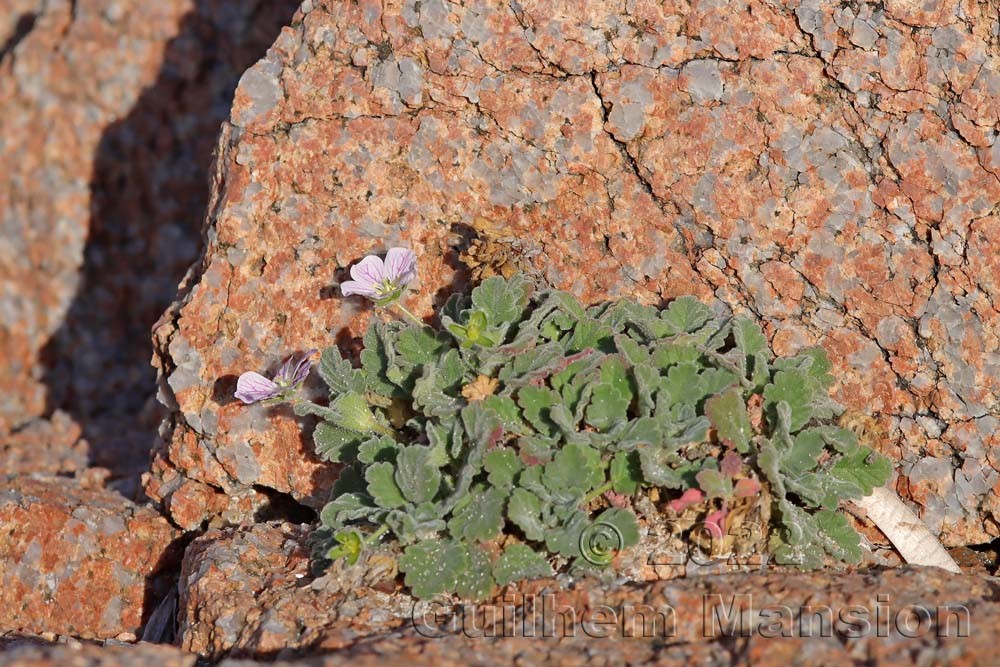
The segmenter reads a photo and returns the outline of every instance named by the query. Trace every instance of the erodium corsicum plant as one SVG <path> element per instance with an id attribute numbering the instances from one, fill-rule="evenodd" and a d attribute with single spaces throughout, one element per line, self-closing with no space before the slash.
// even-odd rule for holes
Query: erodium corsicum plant
<path id="1" fill-rule="evenodd" d="M 815 568 L 828 556 L 849 562 L 860 559 L 859 538 L 837 506 L 841 501 L 865 496 L 889 478 L 890 463 L 833 422 L 841 410 L 829 397 L 830 365 L 821 348 L 808 349 L 793 357 L 774 358 L 758 325 L 750 319 L 719 317 L 695 298 L 681 297 L 662 309 L 622 300 L 586 308 L 565 291 L 531 294 L 525 280 L 488 278 L 467 295 L 453 296 L 439 313 L 440 329 L 409 322 L 375 320 L 366 333 L 358 369 L 333 346 L 322 353 L 317 370 L 331 392 L 328 407 L 294 399 L 295 412 L 319 416 L 314 438 L 319 456 L 345 466 L 322 513 L 316 542 L 320 559 L 344 558 L 353 563 L 378 541 L 394 540 L 401 550 L 398 564 L 413 595 L 422 598 L 448 593 L 475 600 L 487 596 L 496 584 L 612 564 L 586 553 L 588 533 L 595 525 L 612 527 L 620 550 L 637 544 L 641 532 L 631 501 L 655 488 L 665 511 L 704 499 L 764 494 L 771 506 L 770 548 L 775 562 Z M 388 276 L 371 274 L 386 294 L 400 294 Z"/>

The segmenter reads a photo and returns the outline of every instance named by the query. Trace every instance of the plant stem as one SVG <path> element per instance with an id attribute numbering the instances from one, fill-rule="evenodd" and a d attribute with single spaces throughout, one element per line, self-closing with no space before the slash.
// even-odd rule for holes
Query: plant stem
<path id="1" fill-rule="evenodd" d="M 390 529 L 387 525 L 382 525 L 380 528 L 363 539 L 364 544 L 367 546 L 377 541 L 383 535 Z"/>
<path id="2" fill-rule="evenodd" d="M 591 491 L 584 499 L 584 504 L 586 504 L 601 496 L 608 491 L 612 490 L 614 485 L 613 481 L 607 481 L 606 483 Z"/>
<path id="3" fill-rule="evenodd" d="M 418 318 L 410 311 L 401 304 L 398 300 L 392 303 L 396 307 L 419 327 L 425 326 L 423 322 Z"/>

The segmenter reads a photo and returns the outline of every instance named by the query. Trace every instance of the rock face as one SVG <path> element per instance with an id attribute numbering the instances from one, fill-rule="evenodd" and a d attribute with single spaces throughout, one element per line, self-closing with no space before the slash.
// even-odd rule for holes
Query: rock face
<path id="1" fill-rule="evenodd" d="M 149 329 L 176 293 L 176 285 L 199 251 L 201 218 L 208 198 L 206 174 L 219 123 L 228 115 L 232 93 L 240 73 L 263 53 L 295 9 L 296 0 L 175 0 L 139 5 L 109 0 L 3 0 L 0 9 L 0 154 L 14 157 L 0 163 L 0 375 L 0 436 L 60 407 L 78 421 L 91 445 L 89 458 L 120 476 L 135 476 L 145 468 L 159 418 L 154 408 Z"/>
<path id="2" fill-rule="evenodd" d="M 0 498 L 0 631 L 30 633 L 55 633 L 84 638 L 113 638 L 123 634 L 137 636 L 145 620 L 144 616 L 160 600 L 170 582 L 157 576 L 175 566 L 180 554 L 173 544 L 178 535 L 165 519 L 151 509 L 135 506 L 118 494 L 98 488 L 89 488 L 68 478 L 18 476 L 4 478 Z"/>
<path id="3" fill-rule="evenodd" d="M 799 650 L 811 665 L 848 664 L 911 665 L 918 653 L 926 663 L 989 664 L 993 652 L 991 634 L 1000 623 L 997 579 L 979 575 L 953 576 L 935 569 L 903 569 L 863 572 L 781 573 L 764 571 L 624 586 L 581 579 L 574 582 L 542 580 L 511 588 L 491 603 L 464 606 L 416 601 L 395 589 L 392 579 L 380 581 L 371 567 L 356 566 L 316 580 L 308 576 L 300 528 L 289 525 L 263 525 L 212 532 L 195 541 L 185 556 L 179 610 L 179 646 L 215 659 L 223 655 L 244 658 L 318 656 L 288 665 L 523 664 L 748 664 L 788 664 Z"/>
<path id="4" fill-rule="evenodd" d="M 219 149 L 205 256 L 155 331 L 162 395 L 174 413 L 167 446 L 160 452 L 147 488 L 155 498 L 218 496 L 198 513 L 182 502 L 186 526 L 232 506 L 225 499 L 269 487 L 318 507 L 333 473 L 310 454 L 308 427 L 284 412 L 236 404 L 231 397 L 235 376 L 246 370 L 269 371 L 292 351 L 337 343 L 353 351 L 373 312 L 363 302 L 341 299 L 335 287 L 347 266 L 368 253 L 406 244 L 420 255 L 421 284 L 409 304 L 423 314 L 469 278 L 457 257 L 484 218 L 520 265 L 591 303 L 627 293 L 649 303 L 693 293 L 718 308 L 759 317 L 779 354 L 818 342 L 829 350 L 838 374 L 837 398 L 854 411 L 875 416 L 876 442 L 899 463 L 895 485 L 949 545 L 986 542 L 1000 533 L 1000 444 L 997 440 L 1000 359 L 999 262 L 1000 142 L 995 142 L 1000 75 L 996 6 L 967 0 L 927 5 L 899 2 L 842 6 L 811 1 L 616 5 L 603 2 L 309 1 L 260 62 L 243 74 Z"/>
<path id="5" fill-rule="evenodd" d="M 113 646 L 100 646 L 76 643 L 68 645 L 21 645 L 6 649 L 0 653 L 0 667 L 128 667 L 134 665 L 156 665 L 160 667 L 196 667 L 196 657 L 166 646 L 148 644 Z"/>

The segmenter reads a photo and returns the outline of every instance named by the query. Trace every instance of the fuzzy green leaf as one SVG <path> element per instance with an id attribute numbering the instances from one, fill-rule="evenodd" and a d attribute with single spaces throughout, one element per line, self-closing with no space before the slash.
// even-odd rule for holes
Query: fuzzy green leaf
<path id="1" fill-rule="evenodd" d="M 335 498 L 325 505 L 320 514 L 321 524 L 330 528 L 340 528 L 347 522 L 368 516 L 372 513 L 374 509 L 367 498 L 357 493 L 344 493 Z"/>
<path id="2" fill-rule="evenodd" d="M 748 452 L 753 430 L 742 394 L 738 389 L 734 388 L 705 401 L 705 413 L 721 440 L 732 444 L 739 452 L 744 453 Z"/>
<path id="3" fill-rule="evenodd" d="M 535 551 L 525 544 L 517 543 L 507 547 L 493 567 L 493 575 L 500 586 L 516 581 L 531 579 L 549 577 L 555 573 L 545 556 Z"/>
<path id="4" fill-rule="evenodd" d="M 500 490 L 493 487 L 466 497 L 467 501 L 464 505 L 458 508 L 452 518 L 448 523 L 448 527 L 453 536 L 469 540 L 487 541 L 497 536 L 503 524 L 503 516 L 505 508 L 506 494 Z"/>
<path id="5" fill-rule="evenodd" d="M 318 372 L 333 394 L 356 393 L 364 393 L 366 386 L 364 378 L 360 370 L 354 369 L 349 361 L 343 359 L 338 348 L 330 347 L 323 351 L 318 368 Z"/>
<path id="6" fill-rule="evenodd" d="M 459 578 L 469 566 L 468 555 L 462 545 L 439 539 L 433 539 L 409 546 L 398 561 L 400 570 L 406 575 L 404 581 L 416 598 L 427 599 L 454 590 Z"/>
<path id="7" fill-rule="evenodd" d="M 395 508 L 404 506 L 406 501 L 394 478 L 394 468 L 391 463 L 379 462 L 368 467 L 365 473 L 365 478 L 368 483 L 367 489 L 377 505 L 386 508 Z"/>
<path id="8" fill-rule="evenodd" d="M 469 544 L 466 547 L 466 566 L 460 569 L 456 575 L 455 588 L 455 593 L 463 599 L 478 601 L 486 599 L 492 592 L 495 584 L 492 566 L 489 555 L 483 548 Z"/>
<path id="9" fill-rule="evenodd" d="M 526 304 L 527 294 L 523 279 L 518 276 L 514 279 L 508 280 L 498 277 L 492 277 L 485 280 L 472 291 L 472 301 L 475 307 L 485 314 L 490 325 L 497 326 L 513 323 L 520 319 Z"/>
<path id="10" fill-rule="evenodd" d="M 534 494 L 522 488 L 515 488 L 509 502 L 507 510 L 510 520 L 521 529 L 527 539 L 535 541 L 540 540 L 544 537 L 545 529 L 541 519 L 542 501 Z"/>
<path id="11" fill-rule="evenodd" d="M 604 472 L 599 452 L 588 446 L 576 444 L 569 444 L 557 452 L 552 462 L 545 465 L 543 480 L 546 487 L 550 492 L 566 499 L 581 496 L 604 481 Z"/>
<path id="12" fill-rule="evenodd" d="M 613 507 L 602 512 L 594 521 L 595 526 L 608 526 L 613 528 L 616 534 L 614 548 L 619 551 L 629 548 L 638 544 L 640 536 L 637 518 L 630 510 Z"/>
<path id="13" fill-rule="evenodd" d="M 877 453 L 866 447 L 858 447 L 854 452 L 845 455 L 835 462 L 830 469 L 830 474 L 835 478 L 856 485 L 859 491 L 857 495 L 851 497 L 860 497 L 870 495 L 875 487 L 880 487 L 888 481 L 892 473 L 892 465 L 888 458 Z"/>
<path id="14" fill-rule="evenodd" d="M 484 467 L 488 474 L 490 484 L 499 488 L 508 488 L 512 486 L 515 477 L 523 467 L 515 452 L 508 448 L 500 448 L 488 452 L 484 457 Z"/>
<path id="15" fill-rule="evenodd" d="M 850 563 L 856 563 L 860 562 L 862 555 L 860 544 L 860 537 L 850 524 L 844 515 L 835 511 L 821 510 L 815 514 L 816 525 L 819 531 L 816 537 L 828 553 L 835 558 Z"/>
<path id="16" fill-rule="evenodd" d="M 369 464 L 379 461 L 383 461 L 391 463 L 395 462 L 399 449 L 399 445 L 392 438 L 384 437 L 371 438 L 367 440 L 359 446 L 357 453 L 357 460 L 365 464 Z"/>
<path id="17" fill-rule="evenodd" d="M 400 332 L 396 346 L 396 350 L 402 359 L 414 365 L 430 364 L 436 362 L 445 344 L 444 340 L 430 327 L 409 327 Z"/>
<path id="18" fill-rule="evenodd" d="M 786 402 L 790 409 L 789 431 L 793 433 L 801 429 L 813 416 L 812 404 L 814 397 L 814 384 L 810 382 L 805 372 L 799 370 L 777 371 L 772 382 L 764 389 L 765 407 L 772 422 L 779 402 Z"/>
<path id="19" fill-rule="evenodd" d="M 661 318 L 667 326 L 666 335 L 673 335 L 683 333 L 693 333 L 705 325 L 713 317 L 710 309 L 695 298 L 690 296 L 682 296 L 672 301 L 666 310 L 661 314 Z"/>
<path id="20" fill-rule="evenodd" d="M 337 543 L 337 545 L 329 549 L 326 555 L 328 559 L 335 560 L 344 557 L 349 565 L 353 565 L 357 563 L 364 546 L 360 533 L 355 530 L 343 530 L 334 534 L 334 539 Z"/>
<path id="21" fill-rule="evenodd" d="M 727 498 L 732 496 L 733 490 L 733 485 L 731 479 L 722 475 L 718 470 L 712 469 L 703 469 L 697 473 L 696 477 L 699 487 L 705 494 L 708 498 Z"/>
<path id="22" fill-rule="evenodd" d="M 559 402 L 559 396 L 553 390 L 541 387 L 527 386 L 519 390 L 517 398 L 518 405 L 522 408 L 524 418 L 538 431 L 547 435 L 555 435 L 555 429 L 546 416 L 548 409 Z"/>
<path id="23" fill-rule="evenodd" d="M 620 451 L 615 454 L 611 462 L 609 472 L 614 492 L 634 496 L 643 480 L 640 456 L 635 450 L 630 452 Z"/>
<path id="24" fill-rule="evenodd" d="M 313 437 L 317 454 L 326 461 L 335 462 L 349 461 L 356 457 L 359 445 L 365 436 L 355 431 L 350 431 L 326 422 L 319 422 L 314 430 Z"/>
<path id="25" fill-rule="evenodd" d="M 406 499 L 414 504 L 432 500 L 440 487 L 441 479 L 441 474 L 437 467 L 431 463 L 431 448 L 418 445 L 402 447 L 397 455 L 396 468 L 394 478 L 398 487 Z"/>

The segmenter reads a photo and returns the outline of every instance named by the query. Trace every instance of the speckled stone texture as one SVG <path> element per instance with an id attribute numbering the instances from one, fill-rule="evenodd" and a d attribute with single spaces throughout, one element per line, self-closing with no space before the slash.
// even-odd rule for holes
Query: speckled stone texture
<path id="1" fill-rule="evenodd" d="M 399 590 L 392 577 L 380 581 L 371 567 L 356 566 L 315 580 L 308 572 L 301 528 L 288 524 L 260 524 L 253 527 L 213 531 L 196 540 L 186 554 L 180 586 L 178 646 L 208 657 L 306 659 L 294 665 L 515 664 L 720 664 L 788 665 L 800 650 L 811 665 L 991 664 L 995 641 L 991 638 L 1000 625 L 999 580 L 978 574 L 955 576 L 936 569 L 907 568 L 851 572 L 794 573 L 765 571 L 641 584 L 605 584 L 586 579 L 539 580 L 511 587 L 490 603 L 466 606 L 415 601 Z M 809 618 L 809 606 L 832 619 L 825 630 Z M 922 625 L 912 620 L 920 607 L 933 613 Z M 790 609 L 783 621 L 776 614 L 780 605 Z M 864 609 L 869 625 L 860 623 Z"/>
<path id="2" fill-rule="evenodd" d="M 143 667 L 147 666 L 166 667 L 195 667 L 198 658 L 171 647 L 146 643 L 134 645 L 104 646 L 77 643 L 34 645 L 27 643 L 14 644 L 0 651 L 0 667 Z"/>
<path id="3" fill-rule="evenodd" d="M 133 505 L 119 494 L 63 477 L 5 476 L 0 479 L 0 632 L 40 634 L 47 633 L 98 639 L 138 635 L 147 616 L 171 583 L 159 576 L 177 565 L 180 554 L 174 543 L 179 533 L 162 517 L 150 508 Z"/>
<path id="4" fill-rule="evenodd" d="M 78 421 L 91 445 L 88 457 L 117 476 L 137 477 L 147 464 L 160 415 L 156 409 L 149 329 L 175 294 L 177 284 L 200 250 L 200 227 L 208 197 L 207 174 L 219 123 L 227 117 L 238 76 L 265 51 L 297 5 L 296 0 L 167 0 L 134 4 L 117 0 L 0 0 L 0 154 L 5 156 L 0 169 L 0 436 L 60 407 Z"/>
<path id="5" fill-rule="evenodd" d="M 424 315 L 469 277 L 457 258 L 479 216 L 490 220 L 543 279 L 592 303 L 625 294 L 652 303 L 692 293 L 722 309 L 759 318 L 779 354 L 818 342 L 830 351 L 838 377 L 836 399 L 877 419 L 877 446 L 898 461 L 897 487 L 947 545 L 982 543 L 1000 535 L 1000 443 L 997 439 L 1000 391 L 1000 312 L 994 306 L 1000 272 L 1000 142 L 995 142 L 1000 75 L 997 5 L 976 2 L 853 4 L 806 2 L 547 2 L 309 0 L 261 62 L 243 74 L 220 146 L 204 258 L 154 332 L 162 397 L 174 411 L 167 445 L 159 454 L 146 489 L 166 504 L 174 493 L 219 496 L 199 513 L 186 503 L 181 525 L 194 525 L 246 489 L 271 488 L 318 507 L 334 473 L 310 454 L 309 428 L 284 411 L 238 404 L 231 398 L 235 377 L 244 370 L 273 371 L 286 353 L 335 343 L 354 351 L 373 311 L 357 299 L 343 300 L 335 287 L 352 261 L 394 245 L 411 246 L 420 255 L 420 285 L 408 304 Z"/>

